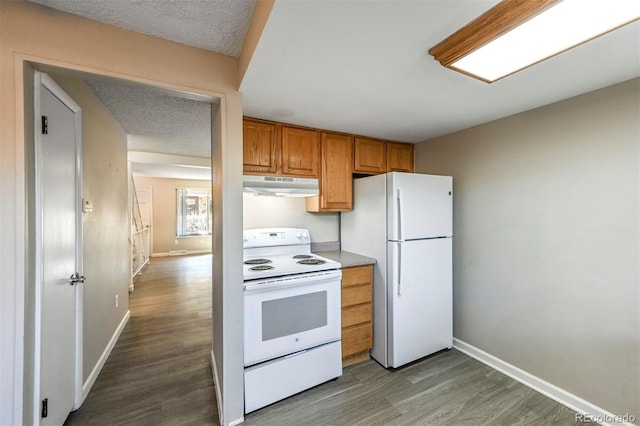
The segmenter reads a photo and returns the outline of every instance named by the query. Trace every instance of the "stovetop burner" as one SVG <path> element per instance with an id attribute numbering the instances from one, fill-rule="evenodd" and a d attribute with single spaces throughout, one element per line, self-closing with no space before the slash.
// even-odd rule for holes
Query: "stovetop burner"
<path id="1" fill-rule="evenodd" d="M 287 277 L 305 274 L 316 274 L 322 272 L 340 269 L 340 263 L 322 256 L 322 253 L 316 254 L 311 251 L 310 236 L 308 230 L 297 228 L 259 228 L 243 230 L 243 274 L 244 282 L 255 284 L 257 280 L 270 279 L 294 279 Z"/>
<path id="2" fill-rule="evenodd" d="M 298 264 L 307 265 L 321 265 L 327 263 L 323 260 L 319 259 L 305 259 L 297 262 Z"/>
<path id="3" fill-rule="evenodd" d="M 272 263 L 272 261 L 268 259 L 264 259 L 260 258 L 258 259 L 252 259 L 244 261 L 244 264 L 249 265 L 260 265 L 265 264 Z"/>
<path id="4" fill-rule="evenodd" d="M 260 265 L 258 266 L 254 266 L 249 268 L 249 270 L 254 271 L 262 271 L 274 269 L 274 267 L 269 265 Z"/>

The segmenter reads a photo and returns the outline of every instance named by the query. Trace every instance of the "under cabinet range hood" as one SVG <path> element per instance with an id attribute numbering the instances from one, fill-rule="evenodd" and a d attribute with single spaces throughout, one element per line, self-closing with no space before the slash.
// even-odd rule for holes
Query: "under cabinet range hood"
<path id="1" fill-rule="evenodd" d="M 263 176 L 243 175 L 243 185 L 244 193 L 259 195 L 264 195 L 288 197 L 309 197 L 319 195 L 319 188 L 318 179 L 308 178 L 281 177 L 279 176 Z"/>

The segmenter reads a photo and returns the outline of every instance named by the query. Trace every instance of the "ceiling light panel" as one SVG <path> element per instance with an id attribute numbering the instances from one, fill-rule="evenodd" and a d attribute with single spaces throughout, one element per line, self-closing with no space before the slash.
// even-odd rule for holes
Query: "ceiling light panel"
<path id="1" fill-rule="evenodd" d="M 443 65 L 488 82 L 492 82 L 532 65 L 638 19 L 640 15 L 640 0 L 562 0 L 538 13 L 534 16 L 509 30 L 503 31 L 494 29 L 499 36 L 488 42 L 468 49 L 470 53 L 454 59 Z M 512 4 L 517 8 L 519 1 L 507 0 L 499 4 L 494 9 Z M 491 26 L 491 9 L 483 17 L 490 16 L 483 21 L 484 25 Z M 500 25 L 509 26 L 508 20 L 501 20 Z M 440 44 L 454 37 L 454 35 Z"/>

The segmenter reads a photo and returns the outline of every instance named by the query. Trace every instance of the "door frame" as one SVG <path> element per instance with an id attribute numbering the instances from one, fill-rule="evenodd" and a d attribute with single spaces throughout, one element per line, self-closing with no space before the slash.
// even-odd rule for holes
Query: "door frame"
<path id="1" fill-rule="evenodd" d="M 218 107 L 212 110 L 212 169 L 216 171 L 212 178 L 215 215 L 221 219 L 214 223 L 218 237 L 213 240 L 214 258 L 218 258 L 214 276 L 214 301 L 217 296 L 219 304 L 214 303 L 213 333 L 215 337 L 211 354 L 214 373 L 220 424 L 238 424 L 243 420 L 243 400 L 242 377 L 243 371 L 242 352 L 242 289 L 235 285 L 242 276 L 242 244 L 238 237 L 242 232 L 242 220 L 232 213 L 242 209 L 241 179 L 242 173 L 242 146 L 230 142 L 242 139 L 242 99 L 237 90 L 229 88 L 209 88 L 206 80 L 197 80 L 189 85 L 181 84 L 173 74 L 144 69 L 138 72 L 126 72 L 117 65 L 104 67 L 91 61 L 67 61 L 29 51 L 25 53 L 15 52 L 13 58 L 13 73 L 7 73 L 14 81 L 16 167 L 10 171 L 13 181 L 8 184 L 15 186 L 15 218 L 8 221 L 16 226 L 14 245 L 10 240 L 2 248 L 14 248 L 15 255 L 1 265 L 10 265 L 9 279 L 15 279 L 15 287 L 2 288 L 2 294 L 14 303 L 2 305 L 12 307 L 2 318 L 9 318 L 12 332 L 0 335 L 9 345 L 1 351 L 8 359 L 0 363 L 3 368 L 8 367 L 13 383 L 13 391 L 8 402 L 0 404 L 0 410 L 9 407 L 12 423 L 20 424 L 30 420 L 34 366 L 31 345 L 33 341 L 33 276 L 35 256 L 32 250 L 35 240 L 30 227 L 36 211 L 29 208 L 35 185 L 31 183 L 33 146 L 32 96 L 27 89 L 33 89 L 33 70 L 50 69 L 89 74 L 147 85 L 207 100 Z M 215 309 L 223 305 L 230 309 Z"/>
<path id="2" fill-rule="evenodd" d="M 83 250 L 82 201 L 82 134 L 81 107 L 48 75 L 39 71 L 35 71 L 34 84 L 34 138 L 35 204 L 35 289 L 34 293 L 35 303 L 35 325 L 33 393 L 33 416 L 34 424 L 40 424 L 40 408 L 41 338 L 42 304 L 43 282 L 42 253 L 42 224 L 43 210 L 42 201 L 43 197 L 42 188 L 42 163 L 47 160 L 43 158 L 41 148 L 42 140 L 40 128 L 41 122 L 38 118 L 41 114 L 41 86 L 46 88 L 74 113 L 75 125 L 75 163 L 76 183 L 75 187 L 76 205 L 76 272 L 83 274 Z M 74 410 L 80 407 L 82 403 L 83 347 L 83 286 L 78 284 L 74 286 L 75 292 L 75 338 L 74 381 Z"/>

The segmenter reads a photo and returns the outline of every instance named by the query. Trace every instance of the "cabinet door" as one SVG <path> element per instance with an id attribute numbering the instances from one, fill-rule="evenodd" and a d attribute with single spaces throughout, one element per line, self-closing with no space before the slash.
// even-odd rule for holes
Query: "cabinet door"
<path id="1" fill-rule="evenodd" d="M 309 178 L 318 178 L 319 162 L 319 143 L 317 131 L 292 127 L 282 126 L 282 160 L 281 171 L 282 175 Z"/>
<path id="2" fill-rule="evenodd" d="M 336 134 L 323 132 L 321 135 L 321 165 L 320 188 L 319 205 L 317 211 L 346 211 L 352 209 L 353 201 L 352 185 L 353 162 L 353 143 L 352 136 L 348 135 Z M 313 211 L 309 206 L 307 202 L 308 210 Z"/>
<path id="3" fill-rule="evenodd" d="M 246 174 L 276 174 L 278 170 L 278 166 L 279 148 L 276 125 L 271 123 L 266 123 L 245 118 L 243 121 L 243 169 Z"/>
<path id="4" fill-rule="evenodd" d="M 414 144 L 387 142 L 387 172 L 395 171 L 402 172 L 407 172 L 414 173 Z"/>
<path id="5" fill-rule="evenodd" d="M 355 137 L 354 148 L 354 173 L 374 174 L 385 173 L 387 164 L 386 157 L 386 142 L 384 141 L 360 137 Z"/>

